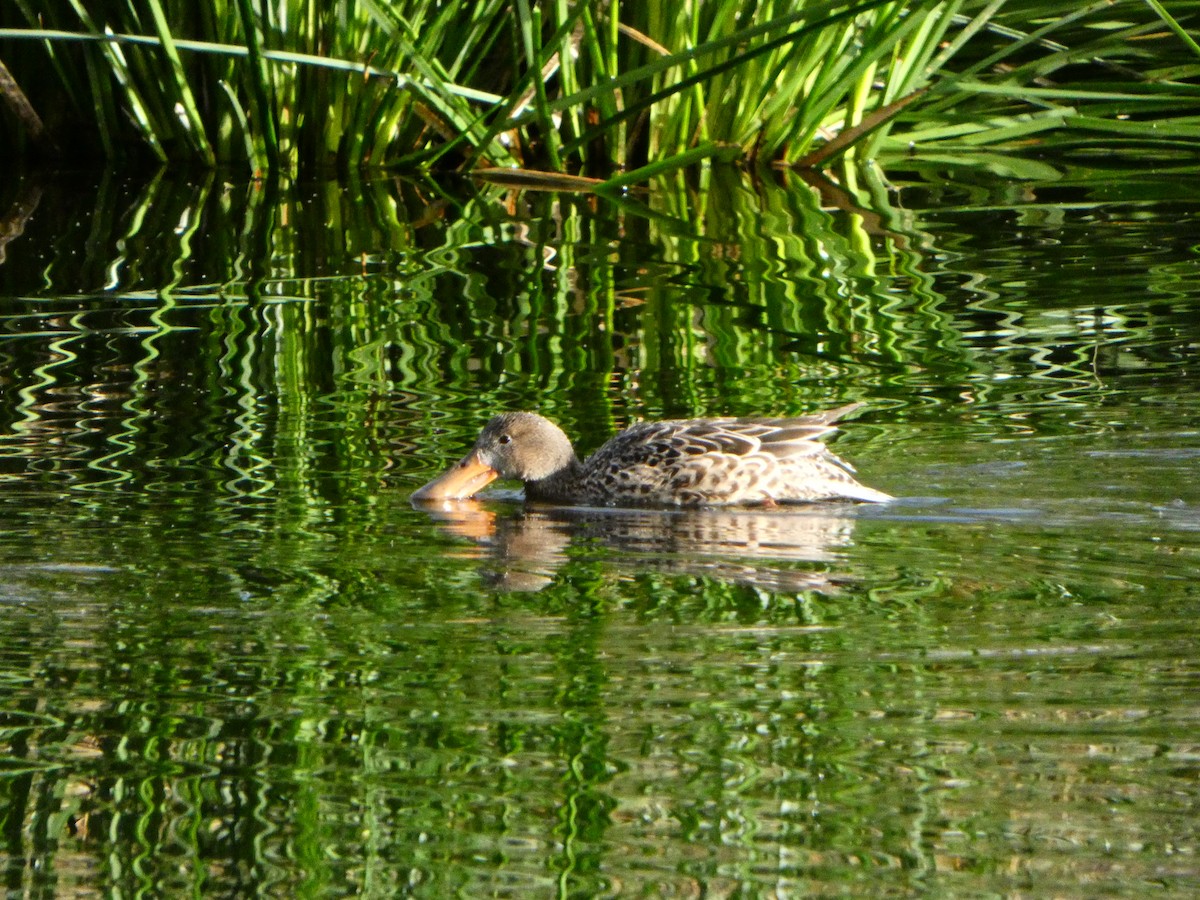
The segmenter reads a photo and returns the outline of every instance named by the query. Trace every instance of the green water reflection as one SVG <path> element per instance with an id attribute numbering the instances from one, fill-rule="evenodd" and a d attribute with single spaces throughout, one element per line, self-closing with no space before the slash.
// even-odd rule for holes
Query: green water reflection
<path id="1" fill-rule="evenodd" d="M 1177 895 L 1200 890 L 1197 850 L 1200 381 L 1200 256 L 1188 229 L 1200 192 L 1179 174 L 1070 172 L 1047 184 L 888 183 L 870 170 L 840 185 L 764 184 L 716 176 L 617 201 L 392 181 L 280 187 L 73 177 L 0 186 L 0 854 L 8 893 L 504 896 L 890 894 Z M 527 509 L 510 492 L 435 512 L 411 508 L 407 493 L 460 453 L 495 408 L 540 408 L 591 449 L 629 420 L 667 415 L 801 413 L 862 398 L 870 405 L 835 441 L 866 482 L 902 498 L 886 507 L 680 513 Z"/>

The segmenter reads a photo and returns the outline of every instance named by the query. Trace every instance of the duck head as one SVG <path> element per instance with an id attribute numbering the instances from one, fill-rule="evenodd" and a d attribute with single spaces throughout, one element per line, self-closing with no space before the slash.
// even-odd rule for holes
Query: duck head
<path id="1" fill-rule="evenodd" d="M 534 413 L 519 412 L 499 415 L 490 420 L 467 455 L 444 473 L 415 491 L 411 499 L 420 501 L 465 499 L 473 496 L 497 478 L 520 480 L 525 483 L 542 481 L 570 467 L 576 458 L 570 441 L 557 425 Z"/>

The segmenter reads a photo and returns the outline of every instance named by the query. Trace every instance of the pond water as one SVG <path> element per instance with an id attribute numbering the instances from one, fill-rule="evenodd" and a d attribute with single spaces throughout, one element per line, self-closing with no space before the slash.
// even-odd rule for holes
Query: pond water
<path id="1" fill-rule="evenodd" d="M 1169 168 L 1119 172 L 1047 168 L 1041 181 L 864 169 L 837 182 L 753 181 L 721 171 L 618 200 L 387 180 L 293 186 L 70 175 L 0 184 L 0 856 L 7 895 L 548 896 L 1193 896 L 1200 891 L 1200 279 L 1200 181 Z M 864 400 L 831 445 L 894 504 L 721 511 L 526 509 L 510 484 L 475 502 L 414 509 L 409 493 L 462 453 L 493 411 L 532 407 L 559 421 L 587 452 L 628 422 L 671 416 L 802 413 Z"/>

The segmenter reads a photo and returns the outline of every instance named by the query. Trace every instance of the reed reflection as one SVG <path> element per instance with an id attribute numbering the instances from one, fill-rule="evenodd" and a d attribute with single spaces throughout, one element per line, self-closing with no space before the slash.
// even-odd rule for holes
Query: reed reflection
<path id="1" fill-rule="evenodd" d="M 474 500 L 413 502 L 448 534 L 471 542 L 476 548 L 483 578 L 494 588 L 507 591 L 537 591 L 549 585 L 571 557 L 570 548 L 594 543 L 619 553 L 607 558 L 617 569 L 704 576 L 772 591 L 815 590 L 831 594 L 848 577 L 831 570 L 852 542 L 855 517 L 853 504 L 825 504 L 802 507 L 755 508 L 643 509 L 521 506 Z M 818 569 L 800 567 L 800 563 L 821 563 Z"/>

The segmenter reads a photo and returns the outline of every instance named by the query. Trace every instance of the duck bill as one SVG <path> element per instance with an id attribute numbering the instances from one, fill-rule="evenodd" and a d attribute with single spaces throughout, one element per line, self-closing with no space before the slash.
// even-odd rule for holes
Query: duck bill
<path id="1" fill-rule="evenodd" d="M 412 499 L 418 501 L 459 500 L 470 498 L 498 477 L 498 472 L 483 462 L 478 452 L 472 451 L 461 461 L 436 478 L 426 484 L 413 493 Z"/>

